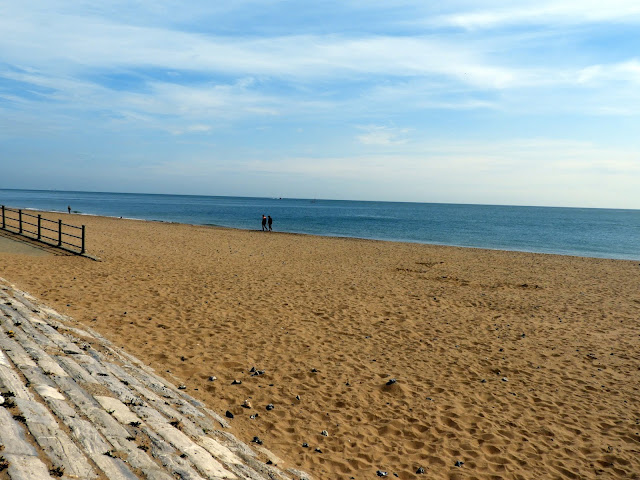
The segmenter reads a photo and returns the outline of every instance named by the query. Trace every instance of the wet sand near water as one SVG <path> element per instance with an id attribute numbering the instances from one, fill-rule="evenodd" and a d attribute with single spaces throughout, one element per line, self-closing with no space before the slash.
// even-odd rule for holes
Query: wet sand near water
<path id="1" fill-rule="evenodd" d="M 87 225 L 88 251 L 102 262 L 71 256 L 34 256 L 0 251 L 0 275 L 59 311 L 91 327 L 165 375 L 173 375 L 188 387 L 186 391 L 222 414 L 229 411 L 233 433 L 248 443 L 256 436 L 287 465 L 295 466 L 321 479 L 375 478 L 378 471 L 400 479 L 640 478 L 640 262 L 609 260 L 260 232 L 64 214 L 67 222 Z"/>

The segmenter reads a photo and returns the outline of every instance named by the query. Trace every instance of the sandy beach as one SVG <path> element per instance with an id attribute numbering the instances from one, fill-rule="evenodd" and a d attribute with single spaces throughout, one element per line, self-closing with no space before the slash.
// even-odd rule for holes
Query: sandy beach
<path id="1" fill-rule="evenodd" d="M 0 275 L 55 309 L 92 328 L 147 363 L 160 374 L 187 386 L 187 392 L 220 413 L 230 412 L 232 433 L 248 443 L 255 435 L 286 464 L 308 472 L 318 479 L 375 478 L 378 471 L 400 479 L 640 478 L 640 266 L 637 262 L 271 233 L 65 214 L 65 222 L 87 225 L 87 251 L 102 261 L 67 255 L 32 255 L 22 249 L 0 250 Z"/>

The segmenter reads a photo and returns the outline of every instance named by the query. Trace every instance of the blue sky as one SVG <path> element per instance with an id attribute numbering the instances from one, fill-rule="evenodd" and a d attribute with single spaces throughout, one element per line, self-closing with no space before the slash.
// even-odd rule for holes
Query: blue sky
<path id="1" fill-rule="evenodd" d="M 637 0 L 481 2 L 475 1 L 231 1 L 227 2 L 152 0 L 100 2 L 11 0 L 0 5 L 0 187 L 101 191 L 531 205 L 640 208 L 640 4 Z"/>

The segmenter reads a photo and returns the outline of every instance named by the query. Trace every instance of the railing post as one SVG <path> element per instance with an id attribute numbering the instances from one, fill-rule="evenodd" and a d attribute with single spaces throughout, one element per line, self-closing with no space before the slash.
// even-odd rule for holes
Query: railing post
<path id="1" fill-rule="evenodd" d="M 37 234 L 37 239 L 40 240 L 41 240 L 41 214 L 38 214 Z"/>
<path id="2" fill-rule="evenodd" d="M 5 207 L 6 206 L 2 205 L 2 228 L 4 229 L 6 228 L 5 213 Z"/>
<path id="3" fill-rule="evenodd" d="M 58 224 L 59 228 L 58 237 L 58 247 L 62 246 L 62 221 L 63 220 L 59 219 Z"/>
<path id="4" fill-rule="evenodd" d="M 22 234 L 22 210 L 20 209 L 18 210 L 19 214 L 19 233 Z"/>
<path id="5" fill-rule="evenodd" d="M 85 225 L 82 225 L 81 244 L 81 254 L 84 254 L 85 252 Z"/>

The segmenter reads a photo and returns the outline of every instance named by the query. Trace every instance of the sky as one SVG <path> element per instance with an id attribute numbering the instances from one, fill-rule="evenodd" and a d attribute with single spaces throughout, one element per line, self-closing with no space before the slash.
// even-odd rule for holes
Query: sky
<path id="1" fill-rule="evenodd" d="M 243 0 L 222 2 L 177 0 L 125 0 L 96 2 L 85 0 L 10 0 L 0 2 L 0 188 L 9 188 L 487 204 L 565 206 L 640 209 L 640 4 L 639 0 L 471 1 L 351 0 L 331 1 Z"/>

